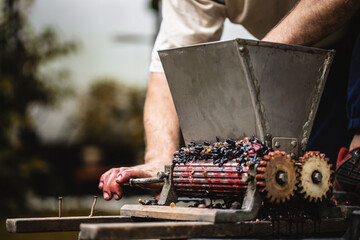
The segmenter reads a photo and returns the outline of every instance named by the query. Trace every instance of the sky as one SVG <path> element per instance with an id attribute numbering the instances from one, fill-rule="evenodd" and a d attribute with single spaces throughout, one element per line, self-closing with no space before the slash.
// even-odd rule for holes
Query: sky
<path id="1" fill-rule="evenodd" d="M 57 60 L 45 68 L 64 68 L 70 71 L 70 80 L 76 92 L 81 93 L 85 92 L 93 81 L 102 77 L 110 77 L 130 85 L 145 88 L 147 84 L 149 73 L 148 69 L 151 51 L 156 32 L 156 16 L 149 6 L 149 0 L 136 0 L 132 1 L 118 0 L 36 0 L 30 15 L 31 23 L 35 30 L 40 31 L 43 27 L 52 26 L 58 33 L 61 40 L 76 40 L 80 46 L 78 52 L 70 56 Z M 44 109 L 35 107 L 31 110 L 39 133 L 43 141 L 56 141 L 65 139 L 69 137 L 64 129 L 68 124 L 68 120 L 76 109 L 75 99 L 69 99 L 61 103 L 58 109 Z M 226 20 L 222 40 L 233 39 L 238 37 L 242 38 L 255 39 L 242 26 L 232 24 Z"/>

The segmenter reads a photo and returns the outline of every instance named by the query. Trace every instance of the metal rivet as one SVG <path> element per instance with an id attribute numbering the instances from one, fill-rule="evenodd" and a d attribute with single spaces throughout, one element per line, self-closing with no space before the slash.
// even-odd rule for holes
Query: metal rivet
<path id="1" fill-rule="evenodd" d="M 292 139 L 291 144 L 293 147 L 296 147 L 297 143 L 294 139 L 293 141 Z"/>
<path id="2" fill-rule="evenodd" d="M 239 49 L 240 52 L 242 52 L 246 49 L 242 46 L 240 46 Z"/>
<path id="3" fill-rule="evenodd" d="M 274 144 L 274 147 L 279 148 L 280 147 L 280 143 L 276 141 Z"/>
<path id="4" fill-rule="evenodd" d="M 93 205 L 92 203 L 91 211 L 89 217 L 92 217 L 93 215 L 94 210 L 97 200 L 97 196 L 94 196 Z"/>
<path id="5" fill-rule="evenodd" d="M 59 210 L 58 208 L 59 212 L 59 219 L 62 215 L 62 197 L 58 197 L 59 203 Z"/>

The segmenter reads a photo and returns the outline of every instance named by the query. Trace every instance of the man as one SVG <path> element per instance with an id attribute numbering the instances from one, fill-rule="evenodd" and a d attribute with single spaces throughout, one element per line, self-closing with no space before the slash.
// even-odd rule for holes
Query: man
<path id="1" fill-rule="evenodd" d="M 349 20 L 358 12 L 360 0 L 303 0 L 299 1 L 289 0 L 270 0 L 264 1 L 256 0 L 163 0 L 163 21 L 154 47 L 154 51 L 150 68 L 151 74 L 147 92 L 144 114 L 144 121 L 147 145 L 145 156 L 145 164 L 129 168 L 114 168 L 103 174 L 98 187 L 103 190 L 104 199 L 109 200 L 113 198 L 117 200 L 123 196 L 122 184 L 131 178 L 154 177 L 157 171 L 162 170 L 164 165 L 171 162 L 173 152 L 179 148 L 180 134 L 180 127 L 166 79 L 156 52 L 157 50 L 219 40 L 221 36 L 224 19 L 228 18 L 233 22 L 241 24 L 256 37 L 265 41 L 310 46 L 314 45 L 334 47 L 340 51 L 335 58 L 334 64 L 337 62 L 341 64 L 351 53 L 346 47 L 351 50 L 350 45 L 344 42 L 344 33 L 349 26 Z M 345 107 L 346 99 L 346 75 L 348 71 L 346 66 L 337 68 L 331 73 L 325 88 L 324 92 L 314 124 L 312 135 L 309 142 L 309 149 L 319 150 L 328 154 L 332 159 L 341 146 L 348 146 L 347 123 Z M 360 134 L 355 134 L 351 139 L 350 150 L 360 145 Z M 353 130 L 360 127 L 360 123 L 352 126 Z M 152 186 L 158 189 L 159 185 Z M 340 41 L 340 46 L 335 44 Z M 326 135 L 330 133 L 330 138 Z"/>

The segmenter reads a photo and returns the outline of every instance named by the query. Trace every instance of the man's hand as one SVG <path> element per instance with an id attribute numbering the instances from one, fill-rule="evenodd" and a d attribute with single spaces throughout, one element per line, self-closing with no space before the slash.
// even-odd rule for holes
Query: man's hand
<path id="1" fill-rule="evenodd" d="M 128 182 L 129 178 L 146 178 L 155 177 L 158 170 L 161 170 L 149 165 L 143 164 L 145 165 L 141 165 L 133 167 L 127 167 L 113 168 L 108 171 L 101 176 L 99 185 L 99 189 L 103 191 L 103 196 L 105 200 L 110 200 L 113 198 L 117 200 L 121 199 L 123 195 L 123 184 Z M 151 189 L 158 190 L 161 188 L 161 184 L 151 184 L 143 186 Z"/>

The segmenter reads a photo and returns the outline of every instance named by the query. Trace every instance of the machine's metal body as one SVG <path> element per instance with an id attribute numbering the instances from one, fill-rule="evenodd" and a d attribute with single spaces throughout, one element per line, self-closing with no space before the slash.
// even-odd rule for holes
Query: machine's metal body
<path id="1" fill-rule="evenodd" d="M 310 48 L 239 39 L 229 41 L 198 45 L 161 51 L 159 53 L 169 85 L 178 115 L 184 138 L 186 143 L 190 141 L 199 142 L 215 140 L 215 135 L 223 140 L 230 138 L 238 139 L 245 136 L 257 135 L 276 150 L 284 151 L 290 155 L 293 160 L 304 154 L 312 125 L 329 69 L 335 52 Z M 242 220 L 254 219 L 254 214 L 247 214 L 252 211 L 257 211 L 262 200 L 250 190 L 256 188 L 256 165 L 240 174 L 236 171 L 236 163 L 228 163 L 221 167 L 216 166 L 210 161 L 198 161 L 172 167 L 168 166 L 167 174 L 172 177 L 165 184 L 164 189 L 172 189 L 162 194 L 159 203 L 168 205 L 171 201 L 175 202 L 177 196 L 220 198 L 236 198 L 244 200 L 243 204 L 246 214 L 242 214 L 238 210 Z M 246 203 L 260 201 L 249 207 Z M 278 201 L 283 199 L 274 199 Z"/>
<path id="2" fill-rule="evenodd" d="M 305 151 L 313 122 L 333 57 L 334 51 L 240 39 L 230 41 L 218 42 L 160 51 L 160 56 L 176 108 L 185 142 L 215 141 L 215 137 L 219 137 L 222 141 L 228 138 L 238 139 L 247 136 L 256 135 L 275 150 L 283 151 L 268 156 L 257 164 L 248 165 L 242 173 L 238 173 L 235 162 L 228 161 L 222 167 L 215 165 L 209 160 L 189 162 L 184 164 L 166 165 L 164 172 L 160 173 L 157 178 L 145 179 L 131 179 L 129 185 L 165 182 L 157 206 L 126 205 L 120 210 L 120 215 L 145 219 L 165 219 L 192 222 L 168 223 L 138 223 L 114 225 L 82 225 L 81 239 L 115 239 L 121 236 L 125 238 L 228 237 L 261 237 L 275 235 L 287 235 L 319 232 L 323 233 L 344 232 L 347 227 L 346 223 L 350 209 L 345 207 L 319 209 L 321 217 L 330 219 L 320 220 L 322 225 L 310 220 L 301 221 L 293 225 L 286 223 L 286 227 L 282 228 L 280 223 L 255 221 L 264 199 L 260 194 L 266 190 L 266 179 L 272 172 L 265 167 L 286 160 L 296 170 L 306 166 L 305 172 L 318 182 L 325 181 L 319 174 L 305 165 L 306 156 Z M 240 209 L 206 209 L 170 207 L 171 203 L 184 196 L 189 197 L 206 197 L 214 199 L 235 199 L 243 203 Z M 283 196 L 271 195 L 269 199 L 278 204 L 290 198 L 290 194 Z M 316 153 L 310 156 L 326 162 L 323 155 Z M 291 176 L 285 174 L 279 177 L 286 183 Z M 298 160 L 297 165 L 291 163 L 291 159 Z M 315 201 L 321 199 L 323 193 L 319 197 L 315 194 Z M 311 191 L 318 191 L 314 186 Z M 295 180 L 300 181 L 297 174 Z M 171 234 L 170 230 L 179 235 Z"/>
<path id="3" fill-rule="evenodd" d="M 161 51 L 159 53 L 165 72 L 179 118 L 185 142 L 195 141 L 199 142 L 215 140 L 215 135 L 223 139 L 256 135 L 261 139 L 267 140 L 274 149 L 293 153 L 295 157 L 301 156 L 305 150 L 320 99 L 335 51 L 329 51 L 312 48 L 238 39 L 236 40 L 198 45 Z"/>

